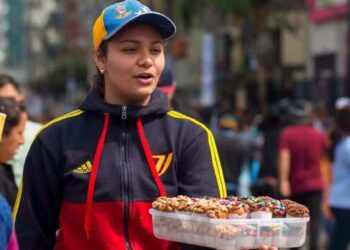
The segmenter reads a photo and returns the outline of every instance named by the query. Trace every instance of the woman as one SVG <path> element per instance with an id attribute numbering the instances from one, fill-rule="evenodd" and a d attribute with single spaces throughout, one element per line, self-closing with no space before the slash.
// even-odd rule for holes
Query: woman
<path id="1" fill-rule="evenodd" d="M 11 98 L 0 97 L 0 112 L 6 114 L 6 119 L 0 144 L 0 192 L 4 197 L 10 205 L 12 209 L 15 202 L 18 189 L 16 185 L 12 168 L 12 166 L 6 163 L 13 158 L 16 152 L 20 145 L 24 144 L 24 138 L 23 134 L 25 126 L 27 120 L 27 116 L 24 105 Z"/>
<path id="2" fill-rule="evenodd" d="M 155 249 L 176 249 L 180 247 L 175 243 L 158 239 L 153 235 L 151 218 L 149 212 L 152 202 L 160 195 L 174 196 L 181 194 L 194 196 L 207 195 L 219 197 L 226 195 L 224 180 L 214 141 L 211 132 L 197 121 L 169 109 L 166 96 L 155 88 L 164 66 L 164 44 L 175 32 L 175 26 L 170 19 L 133 0 L 128 0 L 107 7 L 97 19 L 93 29 L 93 39 L 95 51 L 95 62 L 98 69 L 98 74 L 90 92 L 79 109 L 61 117 L 47 124 L 33 143 L 26 160 L 23 183 L 23 189 L 16 218 L 16 229 L 21 249 Z"/>
<path id="3" fill-rule="evenodd" d="M 350 241 L 350 201 L 348 193 L 350 189 L 350 180 L 349 182 L 350 174 L 350 107 L 347 106 L 337 112 L 336 119 L 337 131 L 334 131 L 337 136 L 333 138 L 332 145 L 334 148 L 334 155 L 332 173 L 333 178 L 330 189 L 330 205 L 332 214 L 335 220 L 335 223 L 330 245 L 330 250 L 345 250 L 348 248 Z"/>

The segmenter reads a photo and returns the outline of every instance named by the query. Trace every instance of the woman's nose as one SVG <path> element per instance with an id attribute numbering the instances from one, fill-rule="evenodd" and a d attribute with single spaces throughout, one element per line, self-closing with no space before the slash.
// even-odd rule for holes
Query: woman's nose
<path id="1" fill-rule="evenodd" d="M 150 54 L 147 52 L 142 52 L 140 55 L 139 62 L 138 60 L 139 65 L 144 67 L 148 67 L 152 66 L 153 62 L 153 61 Z"/>

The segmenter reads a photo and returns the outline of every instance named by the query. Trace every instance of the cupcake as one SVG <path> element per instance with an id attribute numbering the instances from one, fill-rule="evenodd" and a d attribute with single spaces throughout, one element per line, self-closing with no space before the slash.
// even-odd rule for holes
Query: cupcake
<path id="1" fill-rule="evenodd" d="M 272 226 L 268 225 L 262 225 L 260 226 L 259 227 L 258 244 L 260 246 L 265 245 L 270 246 L 272 243 L 272 239 L 273 235 Z"/>
<path id="2" fill-rule="evenodd" d="M 240 226 L 236 226 L 227 224 L 220 224 L 222 225 L 218 225 L 215 227 L 216 233 L 216 248 L 219 249 L 234 249 L 238 248 L 236 246 L 238 238 L 241 232 Z"/>
<path id="3" fill-rule="evenodd" d="M 192 209 L 193 215 L 201 217 L 207 217 L 207 211 L 215 208 L 217 203 L 217 199 L 208 199 L 206 196 L 205 198 L 201 198 L 196 201 L 193 205 Z"/>
<path id="4" fill-rule="evenodd" d="M 209 207 L 208 208 L 207 213 L 207 217 L 217 219 L 226 219 L 228 216 L 228 208 L 226 206 L 219 203 L 216 203 Z"/>
<path id="5" fill-rule="evenodd" d="M 254 200 L 248 201 L 247 200 L 249 207 L 250 205 L 250 214 L 251 218 L 260 219 L 271 219 L 272 217 L 272 212 L 270 208 L 266 202 L 261 198 L 255 198 Z"/>
<path id="6" fill-rule="evenodd" d="M 193 206 L 195 202 L 194 199 L 191 198 L 187 196 L 181 195 L 180 195 L 176 197 L 177 201 L 176 212 L 180 214 L 189 215 L 191 214 Z"/>
<path id="7" fill-rule="evenodd" d="M 287 225 L 283 223 L 279 225 L 277 225 L 272 227 L 273 238 L 272 239 L 272 245 L 276 247 L 286 247 L 287 245 L 288 235 L 289 229 Z"/>
<path id="8" fill-rule="evenodd" d="M 268 205 L 272 213 L 273 218 L 284 218 L 286 214 L 286 210 L 285 206 L 281 203 L 281 201 L 275 199 L 271 199 L 268 203 Z"/>
<path id="9" fill-rule="evenodd" d="M 170 218 L 163 216 L 157 216 L 157 219 L 154 219 L 153 222 L 154 234 L 158 237 L 162 238 L 166 236 L 168 238 L 170 234 L 171 235 L 178 232 L 181 228 L 181 224 L 178 220 L 171 218 Z M 163 196 L 161 196 L 156 199 L 152 204 L 152 208 L 162 212 L 174 212 L 177 205 L 177 201 L 176 198 L 171 198 Z"/>
<path id="10" fill-rule="evenodd" d="M 159 197 L 152 203 L 152 208 L 153 208 L 160 211 L 165 212 L 174 212 L 177 206 L 177 199 L 173 197 L 171 198 L 163 196 Z"/>
<path id="11" fill-rule="evenodd" d="M 246 218 L 250 211 L 250 209 L 249 205 L 243 202 L 235 201 L 237 202 L 231 202 L 227 205 L 228 211 L 228 218 L 231 219 L 242 219 Z"/>
<path id="12" fill-rule="evenodd" d="M 306 228 L 306 222 L 297 222 L 289 221 L 291 222 L 286 223 L 289 229 L 288 232 L 288 237 L 287 246 L 290 247 L 296 247 L 300 246 L 305 242 Z M 310 216 L 309 209 L 305 206 L 293 201 L 287 200 L 281 200 L 281 202 L 286 208 L 286 217 L 289 218 L 307 218 Z"/>
<path id="13" fill-rule="evenodd" d="M 299 218 L 303 218 L 308 217 L 310 216 L 309 209 L 305 206 L 293 201 L 289 200 L 281 200 L 282 205 L 285 207 L 286 213 L 286 217 Z"/>
<path id="14" fill-rule="evenodd" d="M 255 225 L 247 224 L 245 224 L 240 226 L 241 231 L 238 242 L 237 243 L 237 248 L 240 249 L 250 249 L 255 248 L 257 247 L 256 243 L 257 233 L 257 229 Z"/>

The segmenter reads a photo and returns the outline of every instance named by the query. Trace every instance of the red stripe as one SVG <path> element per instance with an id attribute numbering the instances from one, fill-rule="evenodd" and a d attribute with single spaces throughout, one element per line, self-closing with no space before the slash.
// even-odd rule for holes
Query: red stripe
<path id="1" fill-rule="evenodd" d="M 151 172 L 156 184 L 161 196 L 166 196 L 166 191 L 162 182 L 161 181 L 156 169 L 155 163 L 154 162 L 152 153 L 146 137 L 144 131 L 142 124 L 141 118 L 138 118 L 137 120 L 137 124 L 138 132 L 143 148 L 148 164 L 149 168 L 150 168 Z"/>
<path id="2" fill-rule="evenodd" d="M 85 230 L 87 238 L 89 239 L 89 235 L 91 230 L 91 220 L 93 209 L 93 197 L 97 174 L 103 149 L 106 136 L 109 123 L 109 114 L 105 114 L 104 121 L 103 129 L 99 138 L 93 161 L 92 171 L 90 175 L 88 187 L 85 216 Z"/>

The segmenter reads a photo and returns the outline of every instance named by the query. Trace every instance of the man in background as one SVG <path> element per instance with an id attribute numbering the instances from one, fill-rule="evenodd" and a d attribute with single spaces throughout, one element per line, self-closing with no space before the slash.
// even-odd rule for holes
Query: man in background
<path id="1" fill-rule="evenodd" d="M 280 192 L 283 197 L 287 197 L 308 207 L 310 211 L 310 244 L 309 249 L 319 249 L 318 243 L 321 225 L 321 207 L 323 191 L 323 182 L 321 172 L 321 159 L 324 155 L 328 146 L 328 143 L 325 135 L 313 127 L 311 122 L 312 106 L 306 101 L 299 100 L 289 106 L 289 113 L 291 121 L 291 125 L 283 129 L 279 137 L 279 174 Z"/>

